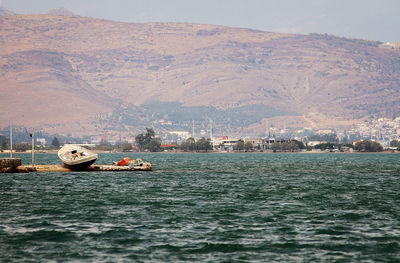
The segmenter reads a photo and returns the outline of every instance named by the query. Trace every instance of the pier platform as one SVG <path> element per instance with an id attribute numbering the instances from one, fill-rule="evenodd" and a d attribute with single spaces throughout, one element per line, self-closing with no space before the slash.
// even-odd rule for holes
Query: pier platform
<path id="1" fill-rule="evenodd" d="M 125 171 L 151 171 L 152 167 L 150 163 L 143 163 L 143 166 L 126 166 L 104 165 L 92 165 L 86 168 L 78 170 L 71 169 L 65 166 L 61 165 L 34 165 L 32 168 L 32 165 L 21 165 L 16 167 L 12 170 L 5 171 L 3 172 L 16 173 L 42 172 L 89 172 L 110 171 L 114 172 Z"/>
<path id="2" fill-rule="evenodd" d="M 0 173 L 4 173 L 11 172 L 17 168 L 15 167 L 21 166 L 22 161 L 21 160 L 20 158 L 0 158 Z"/>

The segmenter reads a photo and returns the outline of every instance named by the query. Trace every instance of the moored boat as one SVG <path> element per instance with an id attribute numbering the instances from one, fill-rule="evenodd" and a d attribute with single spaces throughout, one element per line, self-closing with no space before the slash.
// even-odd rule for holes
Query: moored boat
<path id="1" fill-rule="evenodd" d="M 98 158 L 98 154 L 78 145 L 70 144 L 68 145 L 64 145 L 58 152 L 58 156 L 65 165 L 71 168 L 79 169 L 87 167 L 94 163 L 97 159 Z"/>

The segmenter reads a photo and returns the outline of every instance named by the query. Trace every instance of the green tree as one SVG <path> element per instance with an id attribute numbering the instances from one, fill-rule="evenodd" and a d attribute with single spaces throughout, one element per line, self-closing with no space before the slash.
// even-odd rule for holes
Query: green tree
<path id="1" fill-rule="evenodd" d="M 370 147 L 370 151 L 373 152 L 382 152 L 383 150 L 383 149 L 382 145 L 377 142 L 371 142 Z"/>
<path id="2" fill-rule="evenodd" d="M 155 138 L 155 133 L 153 129 L 151 128 L 146 128 L 146 132 L 144 135 L 143 133 L 139 134 L 135 137 L 136 142 L 140 150 L 147 150 L 155 152 L 155 151 L 159 151 L 161 148 L 161 140 L 157 138 Z"/>
<path id="3" fill-rule="evenodd" d="M 194 138 L 191 137 L 189 138 L 184 142 L 180 144 L 178 148 L 183 151 L 187 152 L 188 151 L 194 151 L 196 148 L 196 143 Z"/>
<path id="4" fill-rule="evenodd" d="M 21 143 L 13 144 L 13 149 L 18 152 L 24 152 L 32 148 L 32 146 L 25 142 L 26 143 Z"/>
<path id="5" fill-rule="evenodd" d="M 287 142 L 283 142 L 281 146 L 282 150 L 287 151 L 298 151 L 299 149 L 298 143 L 294 141 L 289 141 Z"/>
<path id="6" fill-rule="evenodd" d="M 360 141 L 362 142 L 357 142 L 354 149 L 360 152 L 368 152 L 370 147 L 370 142 L 368 141 Z"/>
<path id="7" fill-rule="evenodd" d="M 161 149 L 161 139 L 157 138 L 152 138 L 148 144 L 146 145 L 146 149 L 147 149 L 151 152 L 159 152 Z"/>
<path id="8" fill-rule="evenodd" d="M 243 140 L 241 139 L 239 140 L 238 141 L 234 146 L 233 149 L 239 151 L 243 151 L 245 147 L 245 144 Z"/>
<path id="9" fill-rule="evenodd" d="M 249 141 L 245 143 L 244 148 L 245 151 L 252 151 L 253 149 L 253 144 Z"/>
<path id="10" fill-rule="evenodd" d="M 276 142 L 271 145 L 271 150 L 272 148 L 273 152 L 276 152 L 281 150 L 281 144 Z"/>
<path id="11" fill-rule="evenodd" d="M 123 144 L 122 142 L 121 148 L 122 146 L 122 151 L 125 152 L 131 151 L 132 149 L 132 144 L 128 143 L 129 142 L 124 142 Z"/>
<path id="12" fill-rule="evenodd" d="M 390 143 L 390 147 L 399 147 L 399 145 L 400 145 L 398 140 L 392 140 Z"/>
<path id="13" fill-rule="evenodd" d="M 56 147 L 60 147 L 60 144 L 58 139 L 56 138 L 58 137 L 54 137 L 52 141 L 51 145 Z"/>
<path id="14" fill-rule="evenodd" d="M 298 146 L 299 149 L 305 149 L 306 148 L 303 142 L 296 140 L 292 140 L 292 142 L 295 142 Z"/>
<path id="15" fill-rule="evenodd" d="M 186 152 L 188 151 L 188 148 L 186 142 L 182 142 L 182 143 L 178 145 L 178 149 L 179 149 Z"/>
<path id="16" fill-rule="evenodd" d="M 146 139 L 144 134 L 138 134 L 135 138 L 137 144 L 140 150 L 144 149 L 144 148 L 147 143 L 146 144 Z"/>
<path id="17" fill-rule="evenodd" d="M 383 147 L 378 143 L 373 141 L 369 141 L 365 140 L 366 141 L 357 142 L 355 145 L 354 149 L 360 152 L 379 152 L 383 151 Z"/>
<path id="18" fill-rule="evenodd" d="M 195 151 L 196 149 L 196 143 L 194 138 L 191 137 L 186 140 L 187 149 L 190 151 Z"/>
<path id="19" fill-rule="evenodd" d="M 293 140 L 289 141 L 281 143 L 276 143 L 272 144 L 271 148 L 274 152 L 279 151 L 297 151 L 300 149 L 304 149 L 305 147 L 303 143 L 296 140 Z"/>
<path id="20" fill-rule="evenodd" d="M 7 138 L 3 135 L 0 135 L 0 150 L 2 151 L 6 149 L 8 149 L 8 142 Z"/>
<path id="21" fill-rule="evenodd" d="M 320 144 L 315 145 L 315 147 L 313 148 L 318 149 L 324 150 L 327 149 L 334 149 L 335 145 L 336 145 L 338 144 L 330 143 L 324 143 Z"/>
<path id="22" fill-rule="evenodd" d="M 149 138 L 153 138 L 155 137 L 155 133 L 153 129 L 151 128 L 146 128 L 146 137 Z"/>
<path id="23" fill-rule="evenodd" d="M 196 149 L 200 151 L 206 151 L 206 152 L 210 150 L 212 150 L 212 148 L 211 139 L 205 139 L 203 136 L 201 139 L 196 142 Z"/>

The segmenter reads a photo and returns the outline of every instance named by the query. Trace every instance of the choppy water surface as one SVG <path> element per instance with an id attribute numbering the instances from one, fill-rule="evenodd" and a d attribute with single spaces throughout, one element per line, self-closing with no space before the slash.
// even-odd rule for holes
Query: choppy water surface
<path id="1" fill-rule="evenodd" d="M 0 174 L 0 261 L 9 262 L 77 261 L 92 262 L 248 262 L 274 261 L 287 262 L 400 262 L 400 155 L 394 154 L 148 154 L 139 156 L 153 164 L 154 172 L 132 172 Z M 137 158 L 137 154 L 119 155 L 101 154 L 97 163 L 110 163 L 126 156 Z M 56 155 L 43 155 L 36 155 L 36 163 L 59 163 Z M 24 164 L 30 163 L 30 155 L 22 155 Z"/>

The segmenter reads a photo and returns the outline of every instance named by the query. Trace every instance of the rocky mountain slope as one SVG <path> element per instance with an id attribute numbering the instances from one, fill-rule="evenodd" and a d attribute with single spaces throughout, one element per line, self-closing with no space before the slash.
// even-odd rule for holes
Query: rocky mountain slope
<path id="1" fill-rule="evenodd" d="M 305 35 L 291 35 L 220 26 L 180 23 L 160 23 L 128 24 L 85 17 L 50 15 L 14 15 L 0 17 L 0 126 L 5 127 L 11 123 L 41 129 L 51 133 L 92 134 L 108 131 L 131 132 L 153 124 L 160 129 L 184 129 L 194 120 L 200 123 L 212 119 L 216 124 L 215 129 L 225 131 L 229 124 L 232 133 L 262 132 L 266 121 L 275 125 L 342 128 L 367 118 L 374 117 L 400 115 L 400 51 L 396 49 L 382 48 L 379 43 L 317 34 Z"/>

